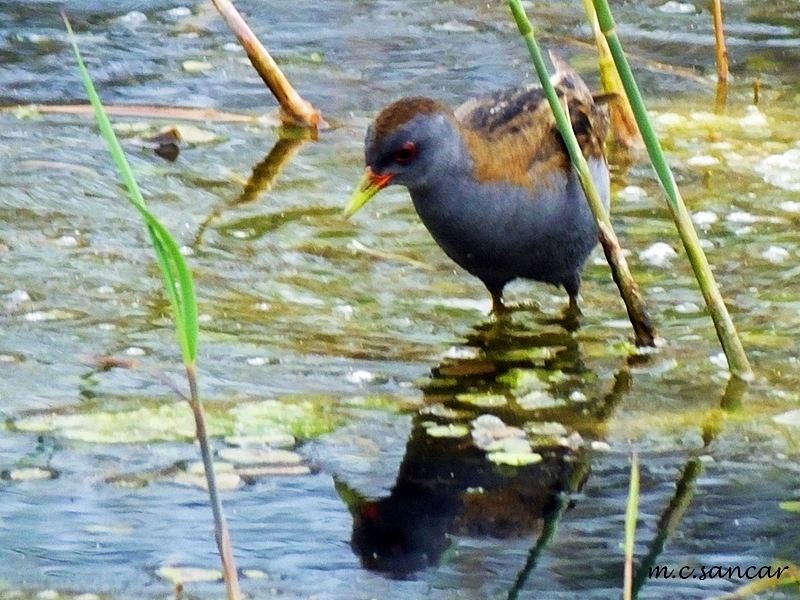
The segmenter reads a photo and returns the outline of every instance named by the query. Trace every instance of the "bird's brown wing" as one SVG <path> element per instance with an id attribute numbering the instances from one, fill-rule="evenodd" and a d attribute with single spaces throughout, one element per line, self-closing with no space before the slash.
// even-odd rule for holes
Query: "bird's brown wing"
<path id="1" fill-rule="evenodd" d="M 532 84 L 524 87 L 508 89 L 469 100 L 455 110 L 455 115 L 461 124 L 464 137 L 474 159 L 475 177 L 480 180 L 502 180 L 535 188 L 546 183 L 554 169 L 565 170 L 569 168 L 569 159 L 543 90 L 537 85 Z M 602 156 L 607 124 L 605 108 L 594 104 L 591 94 L 580 76 L 564 62 L 553 56 L 556 71 L 552 81 L 559 95 L 567 101 L 574 130 L 585 156 Z"/>

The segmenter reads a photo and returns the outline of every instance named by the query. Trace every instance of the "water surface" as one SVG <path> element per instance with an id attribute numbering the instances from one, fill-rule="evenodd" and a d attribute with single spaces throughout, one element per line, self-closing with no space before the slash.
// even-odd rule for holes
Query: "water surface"
<path id="1" fill-rule="evenodd" d="M 217 136 L 216 142 L 184 146 L 175 163 L 165 162 L 128 132 L 125 146 L 149 203 L 186 249 L 197 280 L 201 317 L 201 391 L 212 409 L 273 399 L 323 406 L 341 420 L 334 432 L 298 444 L 313 474 L 260 478 L 224 496 L 239 567 L 267 575 L 243 580 L 247 594 L 291 598 L 503 598 L 516 588 L 520 598 L 618 598 L 621 590 L 623 519 L 631 444 L 640 449 L 642 496 L 636 557 L 644 559 L 660 531 L 671 534 L 656 564 L 746 566 L 798 561 L 793 516 L 778 506 L 798 491 L 796 427 L 776 424 L 771 417 L 797 408 L 800 387 L 796 343 L 800 330 L 796 292 L 800 168 L 798 164 L 800 15 L 794 2 L 725 3 L 734 80 L 724 114 L 714 117 L 713 36 L 705 3 L 690 13 L 666 13 L 661 2 L 624 3 L 618 10 L 619 28 L 666 148 L 757 377 L 742 399 L 726 392 L 727 375 L 712 325 L 650 168 L 641 163 L 614 178 L 613 219 L 666 347 L 651 357 L 629 362 L 631 333 L 621 301 L 599 252 L 584 272 L 582 327 L 572 336 L 558 323 L 566 298 L 554 288 L 523 282 L 509 286 L 508 299 L 537 305 L 504 325 L 492 322 L 483 285 L 455 267 L 432 242 L 402 190 L 388 190 L 347 223 L 338 215 L 361 171 L 363 131 L 380 106 L 411 92 L 451 103 L 532 77 L 528 59 L 502 2 L 321 2 L 240 2 L 236 4 L 300 90 L 335 125 L 315 142 L 277 147 L 277 132 L 261 125 L 197 123 Z M 28 117 L 0 112 L 0 410 L 10 425 L 0 432 L 0 472 L 31 466 L 52 468 L 58 479 L 0 483 L 0 599 L 18 590 L 105 594 L 114 598 L 157 598 L 172 590 L 155 572 L 168 565 L 217 568 L 206 494 L 162 480 L 131 488 L 107 482 L 120 473 L 147 473 L 197 458 L 196 447 L 183 441 L 131 444 L 90 444 L 56 432 L 18 432 L 13 423 L 29 415 L 135 409 L 179 401 L 158 379 L 145 370 L 97 369 L 86 356 L 122 356 L 180 375 L 180 362 L 151 250 L 92 123 L 82 116 L 44 114 Z M 207 5 L 164 2 L 11 2 L 0 7 L 0 105 L 85 103 L 57 10 L 68 11 L 104 103 L 175 105 L 262 115 L 275 109 L 273 102 L 223 24 Z M 542 449 L 543 463 L 523 468 L 496 468 L 462 442 L 429 438 L 430 423 L 468 426 L 481 413 L 494 413 L 514 427 L 558 420 L 575 442 L 573 450 Z M 532 15 L 546 45 L 567 58 L 595 85 L 594 56 L 578 3 L 537 2 Z M 364 568 L 353 550 L 386 541 L 385 530 L 364 539 L 358 525 L 388 522 L 418 536 L 431 565 L 400 577 Z M 731 591 L 747 581 L 692 580 L 646 583 L 640 598 L 703 598 Z M 557 496 L 564 489 L 574 493 L 552 539 L 522 585 L 518 579 Z M 547 379 L 543 390 L 562 407 L 528 409 L 507 376 L 532 369 Z M 682 475 L 693 492 L 673 530 L 663 520 Z M 294 153 L 268 190 L 246 182 L 271 170 L 275 154 Z M 478 408 L 462 394 L 501 395 L 507 405 Z M 197 598 L 223 597 L 219 582 L 188 585 Z M 677 254 L 655 265 L 645 252 L 661 241 Z M 760 104 L 752 109 L 752 79 L 762 80 Z M 187 60 L 209 63 L 202 73 L 184 69 Z M 114 119 L 157 129 L 159 120 Z M 485 506 L 468 490 L 479 487 L 492 499 Z"/>

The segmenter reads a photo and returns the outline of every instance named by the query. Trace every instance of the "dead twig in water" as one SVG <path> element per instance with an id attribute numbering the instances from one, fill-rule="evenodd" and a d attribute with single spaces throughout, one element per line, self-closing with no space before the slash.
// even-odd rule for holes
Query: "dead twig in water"
<path id="1" fill-rule="evenodd" d="M 104 107 L 107 114 L 112 116 L 154 119 L 253 124 L 268 127 L 278 127 L 282 124 L 278 118 L 268 115 L 259 116 L 205 109 L 143 105 L 109 105 Z M 94 115 L 93 108 L 89 104 L 73 105 L 48 105 L 32 104 L 0 107 L 0 112 L 59 114 L 71 114 L 90 117 Z"/>
<path id="2" fill-rule="evenodd" d="M 300 96 L 290 83 L 267 50 L 261 43 L 235 8 L 230 0 L 212 0 L 212 2 L 233 32 L 246 52 L 251 62 L 280 105 L 281 118 L 285 124 L 291 124 L 305 126 L 314 129 L 322 129 L 327 128 L 327 124 L 317 110 L 307 101 Z"/>

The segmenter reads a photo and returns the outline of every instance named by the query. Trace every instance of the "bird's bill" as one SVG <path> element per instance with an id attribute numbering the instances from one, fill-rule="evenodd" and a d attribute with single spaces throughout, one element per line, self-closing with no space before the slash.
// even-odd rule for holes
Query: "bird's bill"
<path id="1" fill-rule="evenodd" d="M 358 211 L 382 189 L 387 186 L 393 177 L 393 174 L 376 175 L 369 166 L 367 167 L 362 177 L 344 209 L 343 216 L 348 218 Z"/>

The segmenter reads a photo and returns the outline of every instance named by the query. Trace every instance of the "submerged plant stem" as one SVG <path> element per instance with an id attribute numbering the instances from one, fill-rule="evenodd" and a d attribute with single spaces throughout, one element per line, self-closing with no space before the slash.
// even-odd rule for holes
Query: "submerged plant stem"
<path id="1" fill-rule="evenodd" d="M 196 435 L 200 448 L 215 527 L 215 537 L 223 568 L 223 573 L 229 600 L 237 600 L 241 598 L 241 594 L 228 526 L 223 511 L 217 487 L 212 454 L 201 400 L 198 394 L 196 372 L 194 365 L 187 365 L 186 372 L 190 390 L 190 404 L 196 425 Z"/>

